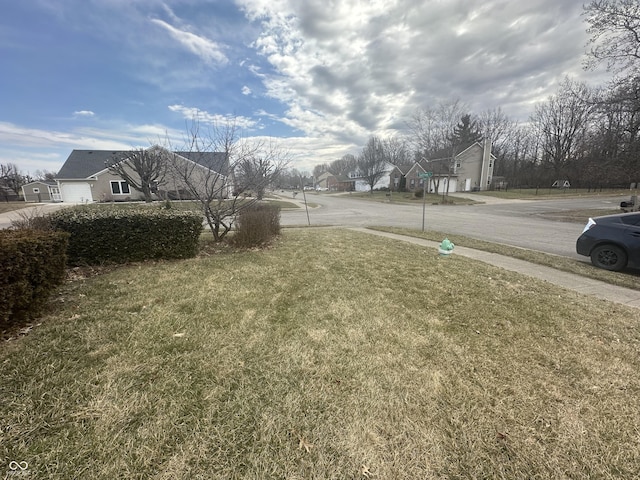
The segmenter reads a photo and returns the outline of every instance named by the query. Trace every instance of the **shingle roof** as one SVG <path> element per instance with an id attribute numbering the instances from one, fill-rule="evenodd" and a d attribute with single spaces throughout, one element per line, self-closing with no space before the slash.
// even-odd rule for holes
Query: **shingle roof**
<path id="1" fill-rule="evenodd" d="M 431 161 L 445 159 L 450 159 L 454 152 L 456 156 L 458 155 L 472 146 L 476 144 L 482 148 L 482 146 L 477 142 L 472 142 L 465 144 L 456 146 L 454 151 L 452 147 L 448 147 L 435 152 L 429 156 L 429 160 Z"/>
<path id="2" fill-rule="evenodd" d="M 126 153 L 126 151 L 104 150 L 73 150 L 56 176 L 59 179 L 84 179 L 96 174 L 106 168 L 106 162 L 116 156 Z"/>
<path id="3" fill-rule="evenodd" d="M 175 154 L 192 161 L 213 171 L 224 174 L 227 171 L 228 167 L 227 155 L 223 152 L 192 152 L 176 151 Z"/>
<path id="4" fill-rule="evenodd" d="M 405 175 L 413 168 L 414 164 L 415 163 L 413 163 L 409 164 L 395 165 L 395 169 L 396 168 L 404 175 Z"/>
<path id="5" fill-rule="evenodd" d="M 115 150 L 73 150 L 56 176 L 57 179 L 86 179 L 104 170 L 107 166 L 107 162 L 115 158 L 126 155 L 129 151 Z M 196 163 L 217 172 L 224 173 L 227 163 L 225 154 L 221 152 L 178 152 L 175 153 Z"/>

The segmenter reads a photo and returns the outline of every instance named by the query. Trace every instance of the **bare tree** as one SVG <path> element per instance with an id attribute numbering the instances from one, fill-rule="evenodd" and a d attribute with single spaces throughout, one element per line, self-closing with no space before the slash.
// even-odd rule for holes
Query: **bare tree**
<path id="1" fill-rule="evenodd" d="M 637 75 L 640 62 L 640 3 L 636 0 L 594 0 L 584 7 L 584 14 L 589 27 L 587 31 L 591 36 L 589 43 L 591 47 L 586 65 L 587 68 L 592 68 L 604 61 L 608 69 L 618 73 L 630 70 L 636 70 L 632 75 Z"/>
<path id="2" fill-rule="evenodd" d="M 18 194 L 24 184 L 29 182 L 29 178 L 21 172 L 15 164 L 11 163 L 0 164 L 0 185 L 7 187 Z"/>
<path id="3" fill-rule="evenodd" d="M 439 103 L 433 107 L 430 107 L 419 110 L 415 113 L 408 125 L 411 135 L 411 139 L 414 149 L 417 153 L 418 158 L 426 157 L 427 158 L 440 151 L 451 146 L 451 137 L 457 124 L 467 112 L 468 108 L 464 103 L 457 99 Z"/>
<path id="4" fill-rule="evenodd" d="M 257 200 L 262 200 L 266 189 L 274 179 L 279 177 L 282 172 L 287 168 L 289 161 L 289 154 L 278 147 L 272 139 L 267 142 L 263 142 L 256 148 L 255 152 L 249 152 L 238 159 L 235 172 L 238 187 L 244 190 L 251 190 L 255 192 Z"/>
<path id="5" fill-rule="evenodd" d="M 357 160 L 355 156 L 351 154 L 346 154 L 341 159 L 333 161 L 328 165 L 327 171 L 333 175 L 346 175 L 357 167 Z"/>
<path id="6" fill-rule="evenodd" d="M 251 188 L 262 188 L 270 183 L 286 163 L 287 153 L 283 151 L 273 142 L 249 142 L 242 139 L 235 118 L 222 125 L 214 124 L 202 132 L 199 121 L 195 119 L 188 130 L 183 149 L 171 156 L 169 164 L 170 174 L 184 186 L 190 196 L 197 201 L 215 240 L 220 242 L 233 227 L 237 215 L 243 210 L 258 202 L 257 197 L 248 197 L 244 195 Z M 244 174 L 241 166 L 251 164 L 255 159 L 260 159 L 263 168 L 259 176 L 253 176 L 248 183 L 236 182 L 236 173 Z"/>
<path id="7" fill-rule="evenodd" d="M 45 169 L 43 170 L 36 170 L 34 173 L 34 178 L 35 180 L 44 181 L 54 181 L 56 176 L 56 173 Z"/>
<path id="8" fill-rule="evenodd" d="M 577 158 L 584 146 L 590 118 L 593 107 L 592 103 L 584 100 L 590 96 L 589 88 L 584 83 L 575 83 L 567 78 L 560 87 L 559 91 L 556 95 L 552 95 L 546 102 L 536 105 L 534 113 L 531 117 L 531 123 L 542 141 L 543 161 L 551 166 L 558 180 L 563 175 L 567 176 L 569 164 Z"/>
<path id="9" fill-rule="evenodd" d="M 109 171 L 119 176 L 127 182 L 129 186 L 143 194 L 146 202 L 153 202 L 153 191 L 163 182 L 167 168 L 167 151 L 157 146 L 146 149 L 141 148 L 115 155 L 106 163 Z"/>
<path id="10" fill-rule="evenodd" d="M 409 149 L 406 140 L 397 136 L 382 139 L 382 145 L 388 162 L 393 165 L 404 165 L 410 163 L 410 158 Z"/>
<path id="11" fill-rule="evenodd" d="M 357 168 L 361 177 L 365 179 L 370 188 L 372 194 L 374 187 L 380 179 L 384 176 L 388 169 L 387 157 L 383 143 L 378 137 L 371 136 L 366 145 L 357 159 Z"/>

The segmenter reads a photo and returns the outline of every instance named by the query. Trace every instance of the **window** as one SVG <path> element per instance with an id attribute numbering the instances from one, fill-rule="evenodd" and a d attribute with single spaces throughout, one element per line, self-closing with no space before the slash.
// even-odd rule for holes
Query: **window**
<path id="1" fill-rule="evenodd" d="M 125 181 L 112 181 L 110 182 L 111 186 L 111 192 L 115 195 L 125 195 L 130 194 L 130 189 L 128 183 Z"/>
<path id="2" fill-rule="evenodd" d="M 410 186 L 413 187 L 415 186 L 415 180 L 413 177 L 410 181 Z"/>
<path id="3" fill-rule="evenodd" d="M 33 193 L 37 194 L 40 193 L 40 192 L 39 188 L 33 188 Z"/>
<path id="4" fill-rule="evenodd" d="M 461 163 L 459 162 L 458 161 L 455 165 L 455 168 L 459 168 L 461 167 Z"/>

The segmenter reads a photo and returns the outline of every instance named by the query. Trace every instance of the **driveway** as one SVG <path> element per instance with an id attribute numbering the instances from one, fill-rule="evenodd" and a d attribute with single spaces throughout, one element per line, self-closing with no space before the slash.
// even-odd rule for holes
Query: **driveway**
<path id="1" fill-rule="evenodd" d="M 18 210 L 12 211 L 5 213 L 0 213 L 0 229 L 5 229 L 11 227 L 11 222 L 14 220 L 18 220 L 22 218 L 28 218 L 36 215 L 49 213 L 62 208 L 73 206 L 75 204 L 63 203 L 41 203 Z"/>

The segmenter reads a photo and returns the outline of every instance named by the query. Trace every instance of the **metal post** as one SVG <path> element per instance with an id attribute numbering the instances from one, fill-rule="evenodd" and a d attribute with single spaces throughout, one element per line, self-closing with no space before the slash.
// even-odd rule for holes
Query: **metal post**
<path id="1" fill-rule="evenodd" d="M 428 179 L 429 178 L 423 178 L 423 202 L 422 223 L 422 232 L 426 231 L 425 230 L 425 217 L 426 197 L 426 186 Z"/>

